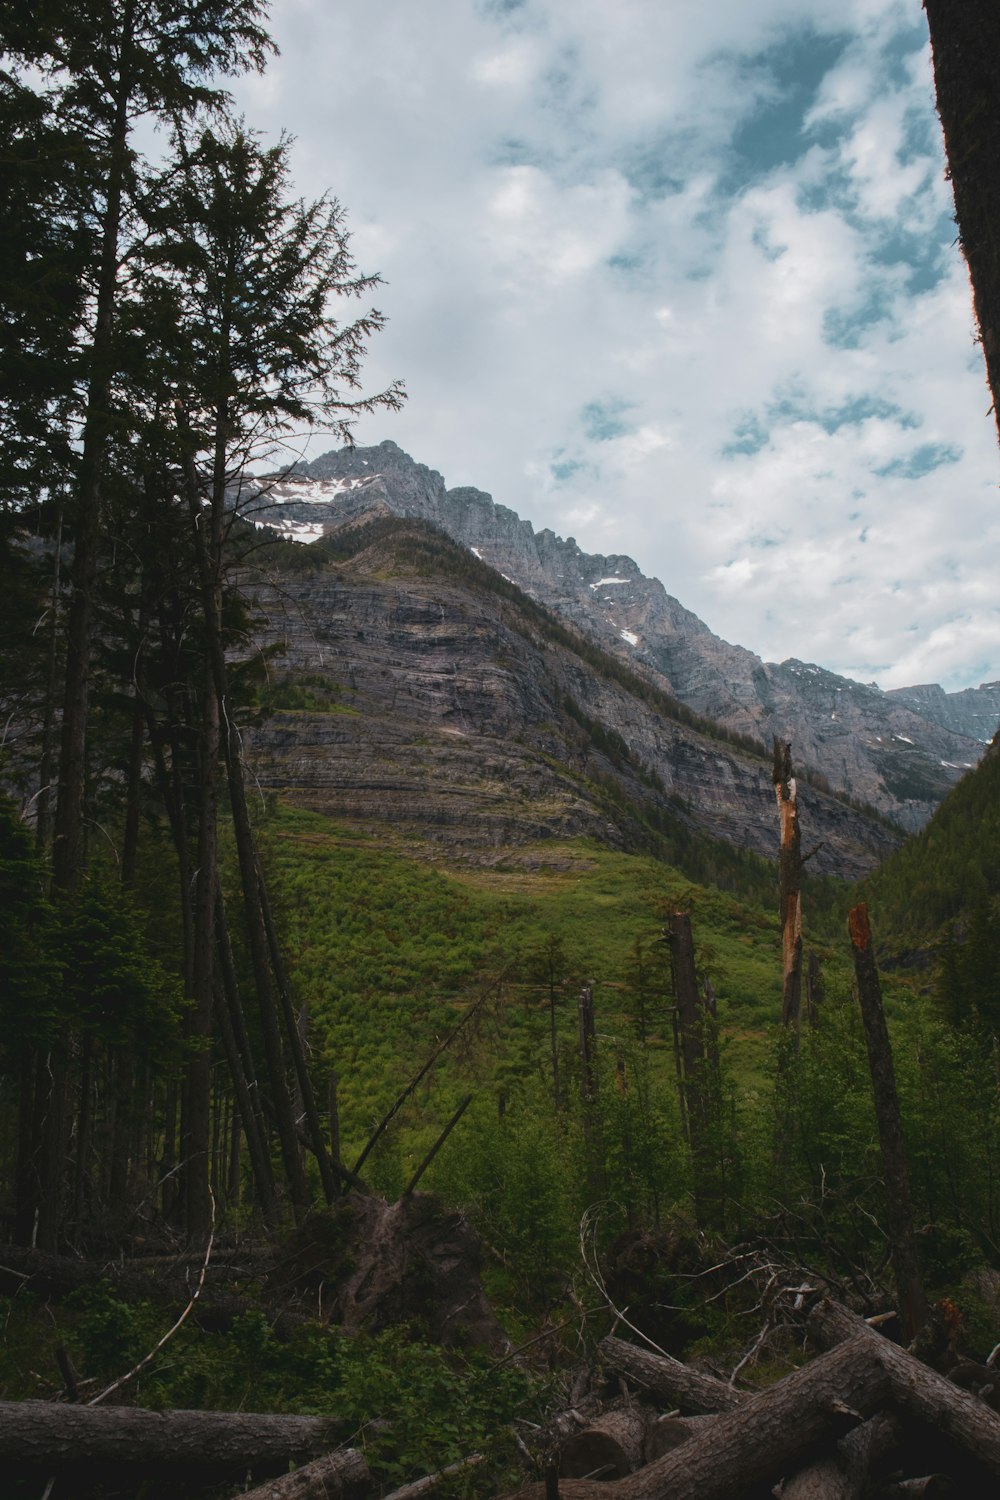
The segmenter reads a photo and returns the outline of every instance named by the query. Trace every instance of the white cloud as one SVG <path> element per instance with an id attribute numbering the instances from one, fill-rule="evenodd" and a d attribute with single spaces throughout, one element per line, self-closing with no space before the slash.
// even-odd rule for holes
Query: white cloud
<path id="1" fill-rule="evenodd" d="M 433 30 L 410 0 L 377 0 L 334 12 L 319 0 L 275 0 L 274 25 L 285 54 L 264 80 L 236 84 L 252 121 L 298 134 L 294 170 L 305 194 L 332 188 L 348 208 L 359 265 L 386 275 L 377 300 L 390 319 L 367 364 L 373 387 L 404 376 L 411 398 L 401 416 L 362 423 L 359 441 L 391 437 L 454 484 L 476 484 L 541 527 L 572 533 L 587 550 L 628 552 L 720 633 L 772 657 L 792 654 L 889 685 L 940 677 L 952 685 L 1000 673 L 995 610 L 997 455 L 963 267 L 956 251 L 919 13 L 908 0 L 725 0 L 653 6 L 644 0 L 529 0 L 513 10 L 464 0 L 436 0 Z"/>

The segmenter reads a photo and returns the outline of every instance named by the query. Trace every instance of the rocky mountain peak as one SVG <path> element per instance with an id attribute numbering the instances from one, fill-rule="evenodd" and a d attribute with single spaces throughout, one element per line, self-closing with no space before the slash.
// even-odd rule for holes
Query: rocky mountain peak
<path id="1" fill-rule="evenodd" d="M 586 554 L 572 537 L 562 539 L 547 527 L 536 533 L 531 523 L 487 493 L 469 486 L 448 489 L 442 476 L 387 440 L 373 447 L 337 449 L 267 481 L 245 509 L 253 519 L 297 540 L 312 541 L 377 509 L 424 520 L 451 537 L 537 601 L 557 613 L 690 709 L 767 746 L 774 735 L 791 740 L 796 761 L 826 777 L 832 787 L 871 804 L 911 831 L 920 826 L 958 778 L 977 761 L 1000 721 L 1000 682 L 950 695 L 934 684 L 885 693 L 875 684 L 861 684 L 796 658 L 770 664 L 743 647 L 727 643 L 628 556 Z"/>

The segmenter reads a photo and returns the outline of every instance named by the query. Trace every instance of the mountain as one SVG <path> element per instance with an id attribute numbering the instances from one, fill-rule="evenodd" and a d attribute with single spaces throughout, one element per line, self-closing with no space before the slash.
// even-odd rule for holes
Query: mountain
<path id="1" fill-rule="evenodd" d="M 777 824 L 769 756 L 753 743 L 693 714 L 629 661 L 611 653 L 429 523 L 378 509 L 363 509 L 313 550 L 278 546 L 274 580 L 254 586 L 257 643 L 269 649 L 266 713 L 247 736 L 254 776 L 262 788 L 408 847 L 431 848 L 477 864 L 552 862 L 555 841 L 586 836 L 617 850 L 654 850 L 696 878 L 725 885 L 771 884 L 775 849 Z M 890 825 L 820 788 L 800 787 L 806 844 L 817 844 L 810 870 L 857 879 L 901 841 Z"/>
<path id="2" fill-rule="evenodd" d="M 266 482 L 243 510 L 286 536 L 308 541 L 366 515 L 387 513 L 429 521 L 544 606 L 562 616 L 645 679 L 697 713 L 768 746 L 774 734 L 792 742 L 796 765 L 817 771 L 834 788 L 881 811 L 909 832 L 921 826 L 950 789 L 978 760 L 1000 717 L 1000 683 L 952 696 L 933 686 L 887 693 L 798 660 L 769 664 L 745 648 L 727 643 L 626 556 L 591 555 L 547 529 L 541 531 L 484 492 L 470 488 L 447 489 L 440 474 L 416 462 L 391 441 L 375 447 L 336 450 Z"/>

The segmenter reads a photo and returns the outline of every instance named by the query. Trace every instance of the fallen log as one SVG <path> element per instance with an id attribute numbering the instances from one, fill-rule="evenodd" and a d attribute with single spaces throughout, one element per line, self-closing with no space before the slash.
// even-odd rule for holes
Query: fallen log
<path id="1" fill-rule="evenodd" d="M 0 1462 L 37 1464 L 53 1468 L 85 1462 L 139 1464 L 226 1470 L 247 1466 L 279 1467 L 326 1454 L 344 1438 L 344 1424 L 326 1417 L 192 1411 L 157 1411 L 119 1407 L 107 1408 L 25 1401 L 0 1403 Z"/>
<path id="2" fill-rule="evenodd" d="M 865 1493 L 872 1465 L 896 1446 L 899 1440 L 898 1426 L 890 1415 L 882 1413 L 871 1418 L 841 1440 L 834 1451 L 802 1469 L 786 1480 L 781 1492 L 781 1500 L 860 1500 Z"/>
<path id="3" fill-rule="evenodd" d="M 884 1406 L 890 1391 L 890 1380 L 866 1333 L 824 1354 L 760 1393 L 743 1397 L 734 1408 L 721 1413 L 681 1447 L 619 1481 L 559 1480 L 559 1500 L 740 1500 L 755 1486 L 770 1483 L 798 1468 L 826 1444 L 840 1437 Z M 532 1484 L 517 1492 L 518 1500 L 545 1500 L 545 1485 Z"/>
<path id="4" fill-rule="evenodd" d="M 644 1443 L 644 1461 L 649 1464 L 677 1448 L 705 1429 L 705 1424 L 713 1422 L 713 1417 L 707 1414 L 689 1417 L 666 1414 L 656 1418 L 647 1428 Z"/>
<path id="5" fill-rule="evenodd" d="M 569 1436 L 561 1446 L 558 1456 L 559 1477 L 581 1479 L 593 1476 L 605 1479 L 619 1479 L 638 1470 L 644 1462 L 644 1442 L 647 1428 L 656 1414 L 646 1408 L 631 1406 L 605 1411 L 585 1427 Z"/>
<path id="6" fill-rule="evenodd" d="M 597 1357 L 603 1365 L 654 1395 L 669 1406 L 679 1408 L 685 1415 L 712 1414 L 737 1408 L 744 1399 L 744 1393 L 711 1376 L 701 1374 L 684 1364 L 650 1352 L 612 1336 L 608 1336 L 597 1345 Z"/>
<path id="7" fill-rule="evenodd" d="M 354 1449 L 345 1449 L 326 1454 L 301 1468 L 269 1481 L 242 1495 L 242 1500 L 362 1500 L 370 1485 L 370 1472 L 363 1454 Z"/>
<path id="8" fill-rule="evenodd" d="M 810 1336 L 823 1347 L 838 1346 L 847 1338 L 853 1345 L 865 1340 L 875 1350 L 891 1381 L 893 1400 L 934 1435 L 966 1454 L 996 1479 L 1000 1479 L 1000 1417 L 978 1397 L 958 1387 L 871 1328 L 863 1319 L 832 1299 L 824 1298 L 813 1307 L 806 1320 Z"/>
<path id="9" fill-rule="evenodd" d="M 453 1463 L 436 1472 L 409 1483 L 391 1492 L 382 1500 L 422 1500 L 449 1479 L 457 1476 L 485 1462 L 485 1455 L 475 1453 Z"/>

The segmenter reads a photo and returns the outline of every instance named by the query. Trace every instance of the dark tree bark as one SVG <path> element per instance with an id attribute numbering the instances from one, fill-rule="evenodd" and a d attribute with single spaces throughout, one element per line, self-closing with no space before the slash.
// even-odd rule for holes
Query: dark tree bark
<path id="1" fill-rule="evenodd" d="M 899 1440 L 899 1431 L 893 1417 L 879 1413 L 843 1438 L 832 1453 L 801 1470 L 786 1481 L 782 1490 L 782 1500 L 861 1500 L 866 1491 L 870 1469 L 876 1461 L 894 1448 Z"/>
<path id="2" fill-rule="evenodd" d="M 1000 433 L 1000 176 L 1000 155 L 996 149 L 1000 134 L 1000 15 L 993 0 L 924 0 L 931 40 L 938 109 L 942 124 L 962 247 L 968 263 L 994 413 Z"/>
<path id="3" fill-rule="evenodd" d="M 717 1413 L 736 1408 L 744 1399 L 744 1393 L 711 1376 L 704 1375 L 681 1362 L 668 1359 L 609 1335 L 598 1346 L 596 1353 L 600 1363 L 655 1396 L 666 1404 L 688 1414 Z"/>
<path id="4" fill-rule="evenodd" d="M 926 1319 L 926 1305 L 917 1261 L 912 1204 L 909 1188 L 905 1144 L 894 1075 L 893 1063 L 866 905 L 860 902 L 849 914 L 849 928 L 853 950 L 859 998 L 866 1038 L 885 1184 L 887 1224 L 895 1282 L 908 1338 L 912 1339 Z"/>
<path id="5" fill-rule="evenodd" d="M 681 1447 L 635 1473 L 613 1483 L 578 1480 L 559 1480 L 560 1500 L 741 1500 L 757 1486 L 775 1482 L 781 1475 L 793 1473 L 826 1444 L 838 1439 L 880 1409 L 889 1395 L 890 1381 L 866 1334 L 832 1351 L 836 1361 L 828 1354 L 785 1377 L 769 1389 L 739 1401 L 735 1408 L 722 1413 Z M 537 1483 L 517 1492 L 521 1500 L 544 1500 L 545 1486 Z"/>
<path id="6" fill-rule="evenodd" d="M 365 1457 L 358 1450 L 348 1449 L 321 1456 L 307 1465 L 281 1477 L 268 1481 L 243 1495 L 243 1500 L 361 1500 L 369 1488 L 370 1474 Z"/>
<path id="7" fill-rule="evenodd" d="M 271 1465 L 300 1461 L 325 1453 L 338 1442 L 343 1425 L 329 1418 L 262 1414 L 185 1411 L 155 1412 L 136 1408 L 63 1405 L 40 1401 L 0 1402 L 0 1460 L 56 1467 L 68 1463 L 98 1462 L 233 1469 L 250 1464 Z"/>
<path id="8" fill-rule="evenodd" d="M 635 1472 L 644 1463 L 644 1442 L 647 1426 L 652 1413 L 640 1407 L 633 1406 L 606 1411 L 592 1421 L 587 1427 L 572 1435 L 564 1442 L 559 1453 L 558 1469 L 560 1477 L 573 1478 L 599 1477 L 603 1479 L 618 1479 Z"/>
<path id="9" fill-rule="evenodd" d="M 866 1339 L 889 1374 L 893 1401 L 918 1421 L 927 1435 L 944 1441 L 951 1453 L 969 1454 L 979 1468 L 1000 1481 L 1000 1417 L 976 1396 L 962 1389 L 894 1344 L 840 1304 L 825 1298 L 810 1311 L 807 1322 L 809 1334 L 820 1345 L 828 1348 L 849 1339 L 856 1344 Z"/>

